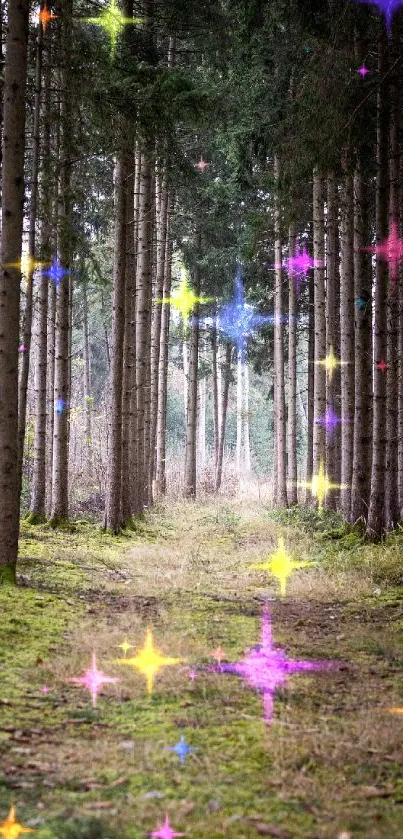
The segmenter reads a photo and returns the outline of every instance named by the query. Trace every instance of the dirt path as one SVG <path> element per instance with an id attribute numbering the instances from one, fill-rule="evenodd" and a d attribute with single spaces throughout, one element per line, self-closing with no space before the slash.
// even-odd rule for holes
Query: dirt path
<path id="1" fill-rule="evenodd" d="M 20 567 L 23 586 L 16 597 L 0 591 L 4 642 L 1 653 L 0 744 L 2 755 L 0 803 L 4 819 L 12 798 L 17 805 L 21 823 L 37 828 L 40 839 L 141 839 L 164 822 L 166 812 L 174 829 L 194 839 L 222 837 L 335 837 L 343 833 L 373 839 L 403 836 L 403 782 L 401 778 L 403 717 L 386 709 L 403 704 L 402 665 L 403 610 L 397 588 L 379 596 L 357 562 L 333 573 L 318 566 L 299 571 L 289 581 L 286 599 L 279 598 L 277 583 L 249 566 L 274 551 L 280 532 L 295 556 L 312 559 L 323 555 L 323 545 L 275 522 L 264 509 L 235 503 L 217 508 L 188 504 L 154 516 L 142 535 L 124 540 L 116 551 L 106 539 L 100 545 L 90 531 L 58 537 L 43 531 L 41 562 L 23 558 Z M 219 645 L 224 651 L 223 662 L 243 660 L 245 651 L 260 643 L 264 602 L 269 606 L 273 643 L 294 660 L 334 661 L 335 668 L 294 674 L 275 690 L 272 723 L 265 723 L 263 695 L 238 676 L 220 671 L 212 653 Z M 143 646 L 148 626 L 152 628 L 155 647 L 165 655 L 183 660 L 158 672 L 151 697 L 147 695 L 145 678 L 133 667 L 115 663 L 125 655 L 119 647 L 125 639 L 134 647 L 126 654 L 133 657 Z M 89 692 L 71 682 L 90 666 L 92 651 L 96 652 L 98 668 L 120 682 L 104 686 L 93 709 Z M 182 764 L 171 750 L 182 734 L 193 749 Z"/>

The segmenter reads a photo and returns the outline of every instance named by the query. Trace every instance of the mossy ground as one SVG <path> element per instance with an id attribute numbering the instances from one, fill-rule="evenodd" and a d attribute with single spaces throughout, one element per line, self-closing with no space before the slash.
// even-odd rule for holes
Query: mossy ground
<path id="1" fill-rule="evenodd" d="M 401 591 L 403 539 L 397 533 L 380 546 L 366 545 L 357 532 L 346 530 L 334 516 L 320 518 L 309 512 L 270 513 L 263 505 L 221 501 L 214 504 L 177 504 L 156 510 L 145 523 L 115 539 L 86 522 L 76 522 L 75 532 L 61 532 L 23 522 L 18 572 L 20 588 L 0 587 L 0 745 L 2 756 L 0 788 L 0 822 L 14 800 L 21 822 L 37 829 L 38 839 L 141 839 L 163 822 L 166 811 L 174 828 L 193 839 L 229 837 L 335 837 L 344 832 L 367 839 L 403 836 L 403 716 L 387 712 L 389 707 L 403 705 L 403 614 Z M 262 698 L 237 678 L 209 670 L 212 649 L 221 644 L 229 660 L 239 659 L 247 648 L 259 642 L 262 602 L 270 601 L 274 640 L 293 658 L 338 660 L 337 670 L 292 676 L 276 696 L 271 726 L 262 721 Z M 152 626 L 155 644 L 163 653 L 186 660 L 159 673 L 151 697 L 147 696 L 144 680 L 134 669 L 116 664 L 125 636 L 137 651 L 142 646 L 147 626 Z M 285 600 L 279 599 L 277 582 L 249 567 L 273 551 L 280 533 L 293 556 L 314 561 L 315 565 L 297 572 L 289 581 Z M 94 648 L 99 668 L 121 681 L 104 687 L 94 710 L 88 693 L 69 680 L 87 669 Z M 165 748 L 174 745 L 182 732 L 194 749 L 182 767 L 177 756 Z M 193 666 L 198 676 L 188 679 Z"/>

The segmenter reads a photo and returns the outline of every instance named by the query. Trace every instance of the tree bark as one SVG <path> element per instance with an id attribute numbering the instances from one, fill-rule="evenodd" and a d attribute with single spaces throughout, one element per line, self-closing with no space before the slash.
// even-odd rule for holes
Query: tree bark
<path id="1" fill-rule="evenodd" d="M 314 281 L 312 277 L 308 280 L 309 285 L 308 316 L 308 363 L 307 386 L 307 444 L 306 467 L 306 481 L 308 485 L 311 482 L 313 474 L 313 440 L 314 418 L 314 408 L 315 354 L 315 339 L 314 330 L 315 326 L 314 309 Z M 305 505 L 311 504 L 311 489 L 307 486 L 305 493 Z"/>
<path id="2" fill-rule="evenodd" d="M 197 302 L 193 314 L 192 323 L 190 329 L 189 366 L 187 415 L 185 457 L 184 494 L 185 498 L 196 498 L 197 467 L 196 456 L 197 403 L 198 387 L 199 330 L 198 318 L 199 308 Z M 201 281 L 199 264 L 194 270 L 194 286 L 196 296 L 200 296 L 200 289 Z M 197 249 L 199 255 L 200 249 L 200 235 L 197 235 Z"/>
<path id="3" fill-rule="evenodd" d="M 341 359 L 343 363 L 341 370 L 341 417 L 342 421 L 341 432 L 341 482 L 343 486 L 341 490 L 341 506 L 344 517 L 349 521 L 351 506 L 351 490 L 353 466 L 354 372 L 354 270 L 353 255 L 354 233 L 353 196 L 353 177 L 348 168 L 351 151 L 349 147 L 345 151 L 343 166 L 344 170 L 341 193 L 341 209 L 340 232 L 341 255 L 340 272 L 341 276 L 340 289 L 340 320 L 341 342 Z"/>
<path id="4" fill-rule="evenodd" d="M 295 278 L 290 275 L 289 282 L 289 300 L 288 304 L 289 314 L 288 341 L 288 500 L 290 505 L 298 504 L 297 487 L 297 368 L 296 364 L 297 354 L 297 296 Z M 294 255 L 296 246 L 295 222 L 291 222 L 289 229 L 289 254 L 290 258 Z"/>
<path id="5" fill-rule="evenodd" d="M 279 188 L 280 168 L 279 160 L 275 157 L 274 168 L 274 173 L 276 184 L 276 192 L 274 218 L 275 280 L 274 305 L 274 366 L 275 370 L 274 383 L 275 431 L 277 446 L 277 460 L 276 464 L 277 488 L 276 504 L 280 507 L 287 507 L 286 464 L 286 426 L 285 403 L 284 360 L 284 338 L 282 292 L 282 266 L 281 229 L 281 217 L 280 198 L 278 192 Z"/>
<path id="6" fill-rule="evenodd" d="M 135 364 L 135 355 L 132 348 L 132 342 L 135 337 L 133 333 L 133 321 L 135 324 L 135 310 L 133 306 L 135 299 L 133 292 L 135 284 L 134 239 L 134 228 L 132 217 L 134 206 L 134 154 L 130 153 L 126 157 L 127 171 L 125 187 L 125 227 L 124 236 L 125 246 L 124 323 L 122 385 L 122 420 L 121 443 L 121 526 L 125 527 L 130 524 L 131 517 L 133 510 L 133 488 L 135 477 L 132 473 L 133 464 L 132 460 L 133 452 L 131 445 L 131 431 L 134 425 L 134 401 L 132 397 L 132 391 L 134 380 L 133 364 Z"/>
<path id="7" fill-rule="evenodd" d="M 337 285 L 339 281 L 338 260 L 338 242 L 337 231 L 338 219 L 337 186 L 335 174 L 332 172 L 328 174 L 327 185 L 326 274 L 326 344 L 327 356 L 333 348 L 334 353 L 339 342 L 340 316 L 338 305 Z M 336 474 L 340 434 L 340 426 L 326 426 L 326 454 L 327 472 L 333 483 L 337 483 Z M 327 376 L 326 387 L 326 409 L 339 415 L 337 386 L 340 382 L 335 370 L 332 377 Z M 330 509 L 336 509 L 338 505 L 339 494 L 336 489 L 328 495 L 325 501 L 325 506 Z"/>
<path id="8" fill-rule="evenodd" d="M 326 357 L 326 325 L 324 267 L 317 266 L 319 262 L 324 263 L 325 252 L 324 231 L 324 182 L 321 174 L 315 169 L 313 179 L 313 223 L 314 245 L 314 257 L 316 265 L 314 269 L 314 357 L 315 361 L 314 374 L 314 419 L 324 419 L 326 408 L 326 371 L 324 365 L 317 363 Z M 313 429 L 313 475 L 318 474 L 321 463 L 326 468 L 325 452 L 326 431 L 324 422 L 314 422 Z"/>
<path id="9" fill-rule="evenodd" d="M 155 301 L 153 305 L 152 331 L 151 338 L 151 434 L 150 457 L 150 474 L 149 478 L 151 485 L 156 477 L 156 457 L 158 413 L 158 377 L 161 339 L 162 307 L 167 304 L 161 303 L 164 292 L 164 285 L 167 229 L 168 221 L 168 194 L 166 172 L 161 179 L 160 210 L 158 214 L 156 234 L 157 239 L 156 258 L 156 266 Z"/>
<path id="10" fill-rule="evenodd" d="M 385 497 L 386 435 L 386 377 L 384 372 L 376 366 L 387 358 L 387 309 L 388 287 L 388 264 L 377 257 L 374 308 L 374 356 L 375 366 L 373 380 L 373 440 L 370 501 L 367 525 L 367 535 L 374 539 L 380 539 L 385 529 L 384 501 Z M 389 120 L 387 62 L 387 48 L 386 37 L 382 28 L 378 48 L 378 60 L 379 80 L 377 106 L 377 172 L 376 195 L 376 234 L 378 243 L 386 238 L 388 231 L 388 137 Z"/>
<path id="11" fill-rule="evenodd" d="M 57 284 L 56 295 L 54 420 L 52 487 L 52 497 L 50 521 L 54 527 L 68 519 L 68 459 L 69 371 L 69 336 L 70 286 L 68 273 Z M 61 186 L 59 198 L 59 232 L 58 241 L 59 259 L 63 270 L 69 271 L 72 257 L 71 250 L 71 223 L 72 201 L 71 188 L 73 112 L 72 107 L 72 83 L 69 57 L 72 49 L 72 0 L 66 0 L 60 8 L 63 57 L 63 65 L 61 73 L 61 142 L 60 146 L 61 178 Z"/>
<path id="12" fill-rule="evenodd" d="M 4 84 L 3 159 L 2 180 L 2 219 L 0 285 L 0 490 L 1 497 L 0 514 L 0 584 L 15 581 L 18 548 L 19 514 L 18 460 L 18 360 L 19 314 L 21 271 L 19 267 L 7 267 L 21 260 L 22 240 L 24 183 L 25 115 L 25 95 L 27 68 L 27 49 L 29 0 L 9 4 L 7 27 Z"/>
<path id="13" fill-rule="evenodd" d="M 159 358 L 158 387 L 157 445 L 156 490 L 158 495 L 164 495 L 166 491 L 166 472 L 165 468 L 166 456 L 166 432 L 167 398 L 168 353 L 170 315 L 170 306 L 167 302 L 163 307 L 161 317 L 160 353 Z M 168 225 L 166 239 L 166 247 L 163 298 L 169 298 L 171 293 L 172 253 L 172 241 L 169 230 L 169 221 L 173 203 L 170 195 L 168 210 Z"/>

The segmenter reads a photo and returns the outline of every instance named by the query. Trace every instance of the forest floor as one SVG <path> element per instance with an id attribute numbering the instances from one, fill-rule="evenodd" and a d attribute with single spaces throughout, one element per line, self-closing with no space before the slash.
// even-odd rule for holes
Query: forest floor
<path id="1" fill-rule="evenodd" d="M 356 837 L 379 839 L 403 836 L 403 716 L 387 709 L 403 705 L 403 607 L 401 593 L 403 536 L 396 534 L 376 548 L 364 544 L 358 534 L 345 530 L 334 516 L 319 517 L 311 511 L 274 513 L 261 504 L 219 499 L 208 504 L 180 503 L 157 509 L 137 531 L 114 539 L 87 522 L 77 522 L 75 532 L 60 533 L 22 523 L 18 590 L 7 587 L 0 589 L 0 823 L 15 802 L 19 821 L 37 830 L 38 839 L 139 839 L 158 829 L 168 813 L 172 829 L 193 839 L 209 839 L 271 836 L 280 839 Z M 292 675 L 275 694 L 272 724 L 263 721 L 263 697 L 238 676 L 221 672 L 211 653 L 220 645 L 227 661 L 237 661 L 260 640 L 263 603 L 269 602 L 274 645 L 285 649 L 291 659 L 336 661 L 334 669 Z M 159 670 L 149 697 L 144 677 L 132 667 L 117 664 L 125 637 L 133 646 L 126 656 L 134 656 L 143 646 L 148 626 L 152 628 L 155 647 L 165 655 L 185 660 Z M 275 551 L 280 534 L 294 557 L 315 563 L 294 573 L 282 600 L 276 580 L 250 567 Z M 99 669 L 120 681 L 104 686 L 93 709 L 88 691 L 70 681 L 88 669 L 94 649 Z M 178 755 L 167 749 L 177 743 L 181 734 L 194 749 L 181 766 Z"/>

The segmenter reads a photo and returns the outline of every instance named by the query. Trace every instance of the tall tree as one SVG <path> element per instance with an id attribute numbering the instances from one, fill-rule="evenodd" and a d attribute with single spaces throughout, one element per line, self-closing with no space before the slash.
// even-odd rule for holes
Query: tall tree
<path id="1" fill-rule="evenodd" d="M 325 467 L 325 443 L 326 437 L 324 420 L 326 409 L 326 372 L 323 361 L 326 356 L 326 325 L 325 302 L 324 266 L 325 248 L 324 225 L 324 181 L 323 176 L 316 168 L 313 177 L 313 226 L 315 267 L 314 272 L 314 358 L 315 362 L 314 375 L 314 397 L 313 454 L 313 471 L 314 475 L 318 474 L 321 464 Z M 314 420 L 323 420 L 320 423 Z"/>
<path id="2" fill-rule="evenodd" d="M 2 154 L 2 218 L 0 284 L 0 490 L 1 497 L 0 514 L 1 539 L 0 544 L 0 584 L 15 581 L 18 546 L 19 518 L 19 496 L 17 463 L 18 449 L 18 354 L 20 290 L 21 272 L 18 264 L 21 259 L 22 244 L 24 182 L 25 116 L 25 95 L 27 68 L 28 17 L 29 0 L 9 4 L 6 35 L 6 53 L 4 77 L 4 100 Z"/>
<path id="3" fill-rule="evenodd" d="M 187 417 L 186 432 L 185 455 L 184 494 L 186 498 L 195 498 L 196 494 L 197 467 L 196 460 L 196 442 L 198 391 L 199 334 L 198 313 L 198 305 L 196 302 L 190 329 L 189 365 L 188 386 Z M 201 277 L 199 264 L 197 264 L 194 271 L 194 287 L 196 297 L 200 296 Z M 200 258 L 200 234 L 196 236 L 197 250 L 197 257 Z"/>
<path id="4" fill-rule="evenodd" d="M 344 516 L 349 520 L 351 504 L 351 490 L 353 466 L 353 430 L 354 408 L 354 277 L 353 248 L 354 226 L 353 201 L 353 176 L 349 168 L 351 151 L 348 146 L 344 153 L 341 198 L 340 239 L 341 247 L 340 274 L 340 311 L 341 357 L 342 361 L 341 374 L 341 417 L 342 421 L 341 436 L 341 505 Z"/>
<path id="5" fill-rule="evenodd" d="M 287 435 L 288 445 L 288 499 L 290 504 L 294 505 L 298 503 L 297 488 L 297 294 L 295 278 L 290 275 L 289 284 L 289 300 L 288 304 L 289 312 L 288 341 L 288 431 Z M 292 258 L 295 252 L 296 244 L 295 223 L 291 222 L 289 230 L 289 257 Z"/>
<path id="6" fill-rule="evenodd" d="M 274 230 L 275 267 L 274 318 L 274 394 L 275 416 L 275 429 L 277 452 L 276 472 L 277 476 L 277 495 L 276 502 L 279 507 L 287 506 L 286 469 L 286 425 L 285 402 L 284 363 L 284 336 L 282 294 L 282 266 L 281 225 L 281 210 L 279 194 L 280 166 L 277 156 L 274 163 L 274 173 L 276 185 L 275 213 L 274 220 L 275 232 Z"/>

